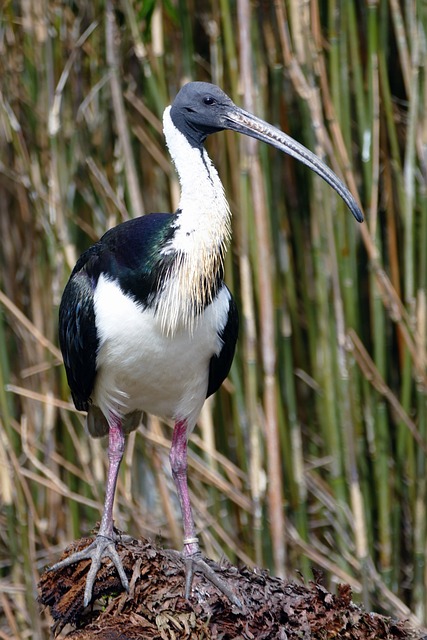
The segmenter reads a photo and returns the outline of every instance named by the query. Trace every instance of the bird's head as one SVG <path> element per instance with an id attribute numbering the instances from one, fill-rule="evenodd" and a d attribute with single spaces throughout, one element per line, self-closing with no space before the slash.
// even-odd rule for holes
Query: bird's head
<path id="1" fill-rule="evenodd" d="M 355 199 L 345 185 L 327 165 L 308 149 L 280 130 L 237 106 L 218 86 L 209 83 L 199 82 L 192 82 L 183 86 L 177 95 L 171 107 L 170 114 L 171 119 L 176 128 L 182 133 L 193 146 L 201 146 L 208 135 L 227 129 L 249 136 L 266 143 L 288 154 L 303 163 L 320 176 L 340 195 L 358 222 L 363 222 L 363 215 Z"/>
<path id="2" fill-rule="evenodd" d="M 171 107 L 170 115 L 174 124 L 187 138 L 193 145 L 200 146 L 204 141 L 207 135 L 218 132 L 229 127 L 225 124 L 227 115 L 230 111 L 237 108 L 232 101 L 218 86 L 203 82 L 192 82 L 183 86 L 177 95 Z"/>

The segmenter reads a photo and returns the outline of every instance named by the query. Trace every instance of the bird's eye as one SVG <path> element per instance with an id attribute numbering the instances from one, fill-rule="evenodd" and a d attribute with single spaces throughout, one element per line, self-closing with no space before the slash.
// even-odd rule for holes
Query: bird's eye
<path id="1" fill-rule="evenodd" d="M 203 99 L 204 104 L 209 106 L 212 105 L 216 103 L 216 100 L 211 96 L 205 96 Z"/>

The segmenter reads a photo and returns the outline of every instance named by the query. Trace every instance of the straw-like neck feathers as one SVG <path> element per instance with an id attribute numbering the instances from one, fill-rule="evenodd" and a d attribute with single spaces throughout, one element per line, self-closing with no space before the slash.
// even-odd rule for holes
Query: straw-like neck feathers
<path id="1" fill-rule="evenodd" d="M 193 327 L 199 315 L 207 305 L 211 303 L 217 292 L 222 279 L 223 260 L 230 236 L 230 211 L 219 176 L 206 151 L 201 145 L 192 145 L 186 137 L 176 127 L 170 115 L 170 107 L 164 113 L 164 129 L 167 145 L 178 174 L 181 187 L 180 203 L 173 222 L 174 234 L 161 249 L 161 256 L 165 258 L 169 257 L 169 272 L 164 282 L 164 286 L 156 301 L 156 307 L 161 319 L 162 325 L 166 333 L 173 334 L 179 326 Z"/>

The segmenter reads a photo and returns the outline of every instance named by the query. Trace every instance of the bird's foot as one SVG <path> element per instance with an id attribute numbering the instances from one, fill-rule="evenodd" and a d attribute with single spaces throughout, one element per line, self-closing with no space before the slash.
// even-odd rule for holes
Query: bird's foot
<path id="1" fill-rule="evenodd" d="M 203 557 L 196 541 L 184 546 L 184 551 L 179 554 L 184 561 L 185 565 L 185 597 L 189 599 L 191 592 L 194 575 L 195 572 L 201 573 L 204 577 L 221 591 L 229 600 L 229 601 L 240 609 L 244 609 L 242 603 L 223 578 L 221 578 L 215 570 L 211 568 Z M 195 551 L 189 549 L 193 549 L 196 547 Z"/>
<path id="2" fill-rule="evenodd" d="M 96 577 L 101 565 L 102 558 L 109 557 L 116 568 L 124 588 L 128 593 L 129 589 L 129 583 L 120 558 L 116 548 L 116 544 L 119 539 L 117 536 L 111 537 L 98 534 L 94 540 L 89 546 L 82 550 L 74 553 L 50 567 L 49 570 L 54 571 L 86 559 L 91 559 L 91 565 L 86 580 L 83 603 L 86 608 L 92 599 L 92 592 Z"/>

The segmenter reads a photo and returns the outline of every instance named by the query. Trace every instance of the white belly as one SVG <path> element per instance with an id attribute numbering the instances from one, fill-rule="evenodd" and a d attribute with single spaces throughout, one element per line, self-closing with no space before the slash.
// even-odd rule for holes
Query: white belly
<path id="1" fill-rule="evenodd" d="M 187 419 L 190 427 L 194 426 L 206 396 L 210 358 L 221 351 L 222 342 L 218 334 L 223 330 L 227 321 L 230 294 L 225 286 L 212 304 L 208 306 L 192 330 L 180 326 L 173 335 L 167 335 L 162 331 L 160 322 L 151 310 L 138 305 L 129 297 L 122 293 L 117 283 L 100 276 L 95 293 L 95 307 L 96 323 L 100 344 L 97 359 L 97 373 L 92 400 L 107 417 L 110 410 L 121 416 L 138 409 L 157 415 L 177 419 Z"/>

